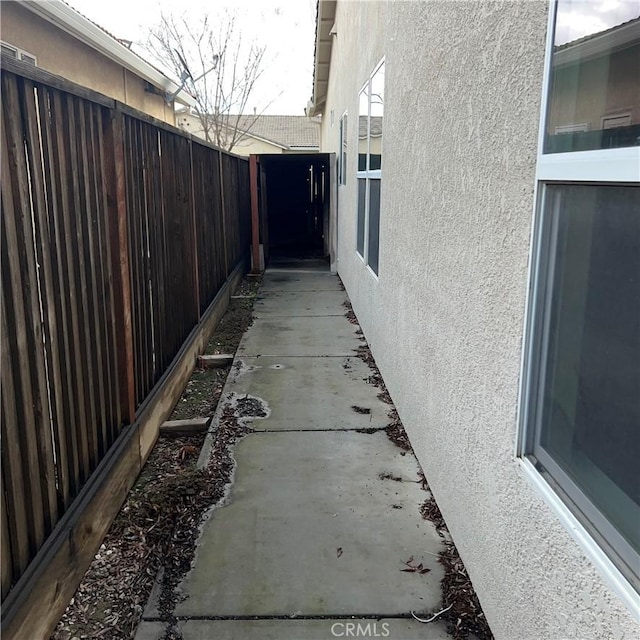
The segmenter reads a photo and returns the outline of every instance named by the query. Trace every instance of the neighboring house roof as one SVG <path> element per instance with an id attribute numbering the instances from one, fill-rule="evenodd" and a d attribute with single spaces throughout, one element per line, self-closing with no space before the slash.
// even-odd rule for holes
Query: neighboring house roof
<path id="1" fill-rule="evenodd" d="M 370 121 L 371 137 L 378 137 L 382 135 L 383 117 L 379 116 L 371 116 Z M 359 139 L 367 139 L 367 120 L 366 116 L 359 118 Z"/>
<path id="2" fill-rule="evenodd" d="M 317 5 L 316 32 L 314 59 L 314 70 L 312 98 L 307 109 L 308 115 L 313 116 L 323 113 L 327 94 L 333 37 L 337 35 L 334 26 L 336 10 L 336 0 L 318 0 Z"/>
<path id="3" fill-rule="evenodd" d="M 238 127 L 241 131 L 245 131 L 247 136 L 258 138 L 290 150 L 301 149 L 318 149 L 320 141 L 320 119 L 303 116 L 274 115 L 246 116 L 242 115 Z M 235 116 L 230 116 L 230 121 L 235 123 Z"/>
<path id="4" fill-rule="evenodd" d="M 69 34 L 85 44 L 148 82 L 157 88 L 171 94 L 178 90 L 179 85 L 122 43 L 104 29 L 87 18 L 61 0 L 48 0 L 44 2 L 32 0 L 24 0 L 21 5 L 55 26 Z M 184 90 L 180 90 L 175 99 L 179 103 L 192 107 L 197 104 L 194 98 Z"/>
<path id="5" fill-rule="evenodd" d="M 617 50 L 637 43 L 640 33 L 640 16 L 618 25 L 554 47 L 554 65 L 574 64 L 578 62 L 608 54 L 612 50 Z"/>
<path id="6" fill-rule="evenodd" d="M 572 47 L 590 40 L 604 36 L 621 30 L 624 28 L 629 28 L 633 25 L 640 25 L 640 16 L 636 17 L 602 31 L 590 34 L 581 38 L 556 46 L 555 49 L 557 51 Z"/>

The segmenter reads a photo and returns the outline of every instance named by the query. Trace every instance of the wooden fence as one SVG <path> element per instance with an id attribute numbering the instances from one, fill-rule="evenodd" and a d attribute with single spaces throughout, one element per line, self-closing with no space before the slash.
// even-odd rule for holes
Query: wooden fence
<path id="1" fill-rule="evenodd" d="M 54 538 L 61 521 L 88 491 L 102 464 L 135 421 L 234 269 L 246 259 L 250 243 L 249 162 L 218 150 L 120 104 L 44 72 L 2 58 L 2 86 L 1 353 L 2 463 L 0 506 L 2 612 L 6 615 L 34 577 L 48 541 Z"/>

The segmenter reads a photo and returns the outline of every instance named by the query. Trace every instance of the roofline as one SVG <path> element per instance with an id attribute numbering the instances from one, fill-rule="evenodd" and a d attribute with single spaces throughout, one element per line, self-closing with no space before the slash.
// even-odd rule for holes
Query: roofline
<path id="1" fill-rule="evenodd" d="M 307 115 L 314 116 L 323 113 L 326 102 L 333 38 L 336 34 L 333 29 L 336 11 L 336 0 L 318 0 L 317 6 L 316 31 L 314 62 L 313 92 L 311 100 L 307 108 Z M 328 46 L 321 50 L 323 44 Z M 330 29 L 322 29 L 328 25 Z"/>
<path id="2" fill-rule="evenodd" d="M 244 136 L 253 138 L 260 141 L 265 142 L 273 146 L 276 146 L 282 149 L 287 149 L 291 148 L 287 146 L 270 139 L 255 134 L 250 131 L 247 131 L 238 127 L 237 131 L 238 129 Z"/>
<path id="3" fill-rule="evenodd" d="M 179 85 L 123 45 L 105 31 L 71 7 L 60 0 L 49 0 L 45 2 L 34 0 L 25 0 L 20 4 L 25 8 L 73 36 L 88 46 L 137 75 L 156 87 L 170 94 L 178 90 Z M 190 107 L 197 107 L 197 101 L 183 89 L 176 94 L 175 101 Z"/>
<path id="4" fill-rule="evenodd" d="M 635 42 L 640 35 L 640 18 L 636 18 L 608 29 L 559 46 L 554 50 L 554 66 L 562 66 L 597 57 L 608 51 L 623 48 Z"/>

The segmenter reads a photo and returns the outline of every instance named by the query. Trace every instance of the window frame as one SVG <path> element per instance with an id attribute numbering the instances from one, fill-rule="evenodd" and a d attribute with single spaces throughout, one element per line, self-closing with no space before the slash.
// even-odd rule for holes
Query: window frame
<path id="1" fill-rule="evenodd" d="M 574 487 L 582 493 L 573 482 L 561 479 L 561 473 L 553 468 L 553 479 L 532 456 L 537 431 L 535 403 L 539 402 L 545 347 L 542 340 L 545 333 L 544 324 L 548 315 L 550 286 L 547 278 L 550 268 L 544 266 L 553 246 L 548 236 L 550 229 L 544 217 L 550 213 L 548 199 L 553 196 L 547 187 L 554 185 L 640 185 L 640 147 L 632 147 L 556 153 L 544 153 L 545 136 L 550 103 L 554 36 L 558 0 L 550 0 L 547 26 L 534 191 L 533 221 L 530 244 L 528 275 L 528 294 L 525 305 L 515 453 L 526 476 L 547 503 L 605 580 L 636 618 L 640 622 L 640 612 L 637 607 L 638 591 L 612 558 L 616 555 L 623 557 L 616 545 L 622 537 L 610 522 L 597 522 L 594 527 L 587 528 L 580 517 L 588 517 L 592 508 L 603 519 L 596 506 L 584 495 L 588 504 L 578 503 L 567 491 L 567 487 Z M 561 488 L 558 478 L 565 484 Z"/>
<path id="2" fill-rule="evenodd" d="M 374 271 L 369 262 L 369 238 L 370 206 L 370 180 L 380 180 L 380 201 L 382 196 L 382 154 L 380 169 L 370 169 L 371 131 L 371 91 L 373 78 L 385 64 L 385 57 L 383 56 L 370 73 L 358 92 L 358 144 L 357 148 L 358 160 L 356 164 L 356 191 L 358 191 L 359 180 L 365 180 L 364 230 L 363 253 L 358 250 L 358 211 L 356 211 L 356 254 L 366 267 L 369 272 L 377 281 L 379 277 L 380 264 L 379 257 L 380 236 L 378 232 L 378 272 Z M 360 124 L 360 98 L 365 89 L 367 98 L 367 126 L 365 164 L 365 170 L 360 170 L 359 166 L 360 140 L 359 136 Z M 384 124 L 382 136 L 384 139 Z"/>
<path id="3" fill-rule="evenodd" d="M 347 186 L 347 167 L 348 135 L 348 112 L 346 109 L 339 119 L 339 163 L 338 186 Z"/>
<path id="4" fill-rule="evenodd" d="M 15 60 L 23 61 L 27 63 L 37 67 L 37 56 L 28 52 L 28 51 L 22 49 L 3 40 L 0 43 L 3 47 L 12 50 L 15 54 Z"/>

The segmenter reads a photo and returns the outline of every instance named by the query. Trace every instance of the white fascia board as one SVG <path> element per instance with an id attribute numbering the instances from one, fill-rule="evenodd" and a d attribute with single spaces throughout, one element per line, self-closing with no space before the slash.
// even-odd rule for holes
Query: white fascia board
<path id="1" fill-rule="evenodd" d="M 43 1 L 27 0 L 21 3 L 24 7 L 77 39 L 145 80 L 156 87 L 172 94 L 180 86 L 121 44 L 114 38 L 60 0 L 49 0 Z M 176 96 L 175 101 L 191 107 L 197 107 L 197 102 L 193 97 L 182 89 Z"/>
<path id="2" fill-rule="evenodd" d="M 569 45 L 554 53 L 553 63 L 555 67 L 559 67 L 592 59 L 636 43 L 640 35 L 640 21 L 635 20 L 629 23 L 589 39 Z"/>

